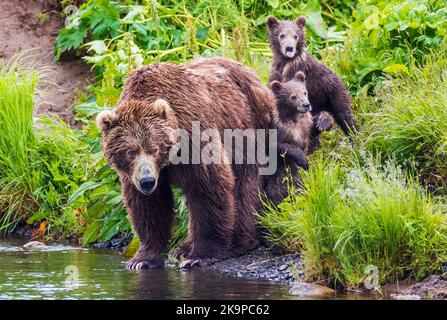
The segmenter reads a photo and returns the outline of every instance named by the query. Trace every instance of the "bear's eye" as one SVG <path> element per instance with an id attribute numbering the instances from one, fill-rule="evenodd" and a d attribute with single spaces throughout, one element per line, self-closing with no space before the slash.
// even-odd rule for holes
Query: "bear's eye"
<path id="1" fill-rule="evenodd" d="M 284 39 L 285 38 L 285 34 L 281 33 L 279 36 L 280 39 Z"/>
<path id="2" fill-rule="evenodd" d="M 295 40 L 298 40 L 298 35 L 296 35 L 294 36 Z"/>
<path id="3" fill-rule="evenodd" d="M 132 150 L 128 150 L 127 152 L 127 156 L 131 159 L 134 159 L 135 158 L 137 153 L 136 150 L 130 149 Z"/>
<path id="4" fill-rule="evenodd" d="M 304 95 L 307 96 L 307 92 L 304 92 Z"/>
<path id="5" fill-rule="evenodd" d="M 296 101 L 297 97 L 296 95 L 293 95 L 289 98 L 293 101 Z"/>

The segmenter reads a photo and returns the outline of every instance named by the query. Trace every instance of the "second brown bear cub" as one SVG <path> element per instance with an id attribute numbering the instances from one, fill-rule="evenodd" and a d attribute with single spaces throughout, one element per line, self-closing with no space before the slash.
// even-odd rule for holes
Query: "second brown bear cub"
<path id="1" fill-rule="evenodd" d="M 306 21 L 305 17 L 300 17 L 295 21 L 281 21 L 271 15 L 267 20 L 267 24 L 269 32 L 269 40 L 270 46 L 273 52 L 273 63 L 270 74 L 269 83 L 276 81 L 284 82 L 292 79 L 299 70 L 306 73 L 306 84 L 309 96 L 309 100 L 312 105 L 312 113 L 315 119 L 315 126 L 312 130 L 312 133 L 314 148 L 318 147 L 319 143 L 318 135 L 322 131 L 330 128 L 331 122 L 322 111 L 326 111 L 330 113 L 341 128 L 347 134 L 358 130 L 352 111 L 349 93 L 340 78 L 328 68 L 312 57 L 307 51 L 307 45 L 305 35 L 305 29 Z"/>
<path id="2" fill-rule="evenodd" d="M 271 82 L 270 87 L 276 97 L 277 117 L 273 122 L 278 131 L 278 154 L 284 157 L 279 157 L 277 170 L 275 174 L 266 178 L 265 190 L 267 197 L 271 200 L 274 205 L 278 205 L 288 194 L 288 187 L 287 178 L 292 177 L 297 180 L 288 182 L 294 184 L 299 183 L 299 176 L 298 167 L 307 168 L 308 164 L 307 159 L 307 153 L 309 145 L 309 140 L 313 123 L 313 119 L 310 113 L 312 107 L 308 99 L 308 95 L 305 82 L 305 76 L 303 72 L 297 72 L 292 80 L 282 83 L 276 80 Z"/>

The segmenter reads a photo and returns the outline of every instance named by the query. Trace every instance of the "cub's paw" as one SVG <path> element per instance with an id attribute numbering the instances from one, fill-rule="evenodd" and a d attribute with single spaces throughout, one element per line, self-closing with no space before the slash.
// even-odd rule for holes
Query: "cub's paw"
<path id="1" fill-rule="evenodd" d="M 183 260 L 180 264 L 179 267 L 183 269 L 190 269 L 196 266 L 201 267 L 208 266 L 213 264 L 220 260 L 219 258 L 213 257 L 208 257 L 204 258 L 196 258 L 198 259 L 192 258 Z"/>
<path id="2" fill-rule="evenodd" d="M 126 265 L 127 269 L 132 270 L 136 270 L 154 268 L 162 267 L 163 263 L 164 262 L 150 260 L 136 257 L 128 261 Z"/>
<path id="3" fill-rule="evenodd" d="M 317 129 L 319 132 L 326 131 L 330 130 L 332 127 L 334 123 L 334 121 L 331 115 L 327 112 L 322 112 L 316 117 L 315 121 L 315 125 Z"/>

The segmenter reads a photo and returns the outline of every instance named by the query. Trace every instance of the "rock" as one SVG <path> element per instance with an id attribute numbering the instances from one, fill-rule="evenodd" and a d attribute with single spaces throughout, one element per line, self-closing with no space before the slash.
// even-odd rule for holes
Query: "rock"
<path id="1" fill-rule="evenodd" d="M 37 241 L 32 241 L 23 245 L 23 248 L 27 250 L 38 250 L 43 249 L 47 247 L 44 243 Z"/>
<path id="2" fill-rule="evenodd" d="M 324 297 L 334 296 L 336 292 L 333 289 L 323 286 L 310 283 L 300 282 L 295 282 L 297 283 L 293 283 L 293 285 L 289 292 L 292 295 L 301 296 Z"/>
<path id="3" fill-rule="evenodd" d="M 281 265 L 280 265 L 278 269 L 279 271 L 283 271 L 287 269 L 288 267 L 288 265 L 287 264 L 283 264 Z"/>
<path id="4" fill-rule="evenodd" d="M 447 273 L 439 275 L 432 275 L 418 283 L 414 284 L 413 285 L 398 293 L 398 296 L 413 296 L 417 296 L 421 298 L 440 299 L 447 299 Z M 398 297 L 396 298 L 402 298 Z"/>
<path id="5" fill-rule="evenodd" d="M 401 294 L 391 294 L 391 297 L 398 300 L 419 300 L 422 298 L 418 295 L 414 295 L 408 294 L 409 295 Z"/>

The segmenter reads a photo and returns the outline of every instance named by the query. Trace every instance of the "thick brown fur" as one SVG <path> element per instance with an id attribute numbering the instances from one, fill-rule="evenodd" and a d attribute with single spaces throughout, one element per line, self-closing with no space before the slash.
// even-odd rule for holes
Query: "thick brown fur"
<path id="1" fill-rule="evenodd" d="M 275 125 L 278 130 L 278 165 L 276 174 L 266 177 L 265 188 L 266 195 L 276 207 L 288 194 L 288 189 L 291 184 L 298 186 L 300 180 L 299 167 L 306 169 L 308 166 L 307 155 L 311 130 L 313 126 L 313 120 L 310 113 L 311 109 L 305 83 L 305 74 L 299 71 L 292 80 L 282 83 L 275 80 L 271 82 L 270 87 L 275 95 L 277 100 L 277 117 L 274 121 Z"/>
<path id="2" fill-rule="evenodd" d="M 119 175 L 126 206 L 136 232 L 141 240 L 141 247 L 138 253 L 127 265 L 132 269 L 158 266 L 163 263 L 162 253 L 166 253 L 174 213 L 172 187 L 180 187 L 187 201 L 189 212 L 189 231 L 187 241 L 176 250 L 175 255 L 185 257 L 185 266 L 206 265 L 222 259 L 247 252 L 257 246 L 255 213 L 261 205 L 258 193 L 263 182 L 258 173 L 258 165 L 205 164 L 180 164 L 174 165 L 169 162 L 169 152 L 174 144 L 171 132 L 177 128 L 186 130 L 191 137 L 193 121 L 200 121 L 201 130 L 216 129 L 223 138 L 223 129 L 269 128 L 275 114 L 275 98 L 254 73 L 236 62 L 223 58 L 213 58 L 178 65 L 169 63 L 156 63 L 131 72 L 126 82 L 118 104 L 114 110 L 101 113 L 97 121 L 102 130 L 102 140 L 105 157 Z M 156 187 L 154 191 L 145 193 L 140 190 L 137 166 L 154 177 Z"/>
<path id="3" fill-rule="evenodd" d="M 326 111 L 332 115 L 337 123 L 346 134 L 358 131 L 351 106 L 351 101 L 350 96 L 345 86 L 339 77 L 327 67 L 315 59 L 308 53 L 306 40 L 305 29 L 306 19 L 302 16 L 295 21 L 281 21 L 271 15 L 267 20 L 267 24 L 269 33 L 269 42 L 273 55 L 273 63 L 271 69 L 269 83 L 275 80 L 282 82 L 291 80 L 298 71 L 303 71 L 306 75 L 306 79 L 307 89 L 309 93 L 309 100 L 313 107 L 312 112 L 314 116 L 316 125 L 312 131 L 312 148 L 313 150 L 319 146 L 319 135 L 322 129 L 330 128 L 327 116 L 319 117 L 321 111 Z M 293 57 L 286 56 L 288 55 L 293 53 Z"/>

